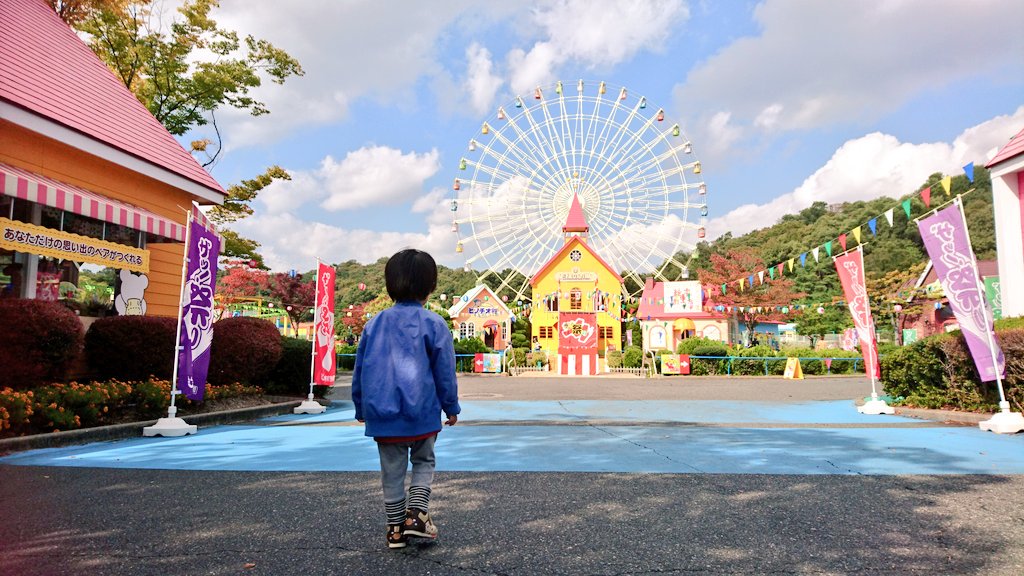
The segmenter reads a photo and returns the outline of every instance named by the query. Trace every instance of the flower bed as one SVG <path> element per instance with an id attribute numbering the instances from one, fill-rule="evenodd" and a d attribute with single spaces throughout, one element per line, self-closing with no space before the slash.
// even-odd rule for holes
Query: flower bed
<path id="1" fill-rule="evenodd" d="M 169 403 L 171 384 L 168 380 L 149 379 L 142 381 L 124 382 L 113 380 L 102 382 L 80 383 L 76 382 L 52 384 L 21 392 L 8 387 L 0 389 L 0 438 L 75 429 L 125 422 L 148 420 L 164 416 Z M 243 397 L 262 397 L 262 388 L 234 383 L 220 386 L 206 385 L 204 404 L 197 404 L 179 395 L 175 403 L 183 413 L 227 399 Z"/>

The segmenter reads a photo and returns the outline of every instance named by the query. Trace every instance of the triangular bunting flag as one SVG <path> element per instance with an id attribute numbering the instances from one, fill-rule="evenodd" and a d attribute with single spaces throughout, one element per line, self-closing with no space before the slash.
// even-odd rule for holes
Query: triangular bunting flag
<path id="1" fill-rule="evenodd" d="M 775 267 L 773 266 L 768 269 L 769 274 L 772 280 L 773 279 L 775 278 Z"/>
<path id="2" fill-rule="evenodd" d="M 839 235 L 838 239 L 843 251 L 847 251 L 847 234 L 843 233 Z"/>
<path id="3" fill-rule="evenodd" d="M 873 235 L 877 235 L 877 218 L 873 218 L 868 221 L 868 226 L 870 230 Z M 891 214 L 891 209 L 890 212 Z M 859 242 L 859 237 L 858 240 Z"/>
<path id="4" fill-rule="evenodd" d="M 800 255 L 800 259 L 801 267 L 805 267 L 807 253 L 805 252 Z"/>
<path id="5" fill-rule="evenodd" d="M 820 247 L 815 247 L 812 251 L 815 262 L 819 262 L 819 251 Z"/>
<path id="6" fill-rule="evenodd" d="M 742 279 L 739 279 L 739 283 L 740 291 L 743 291 L 744 287 L 744 279 L 740 278 Z"/>
<path id="7" fill-rule="evenodd" d="M 909 220 L 911 217 L 911 203 L 910 199 L 908 199 L 902 202 L 902 206 Z"/>
<path id="8" fill-rule="evenodd" d="M 752 273 L 748 278 L 749 282 L 748 283 L 751 288 L 753 288 L 754 284 L 754 276 Z"/>
<path id="9" fill-rule="evenodd" d="M 947 196 L 950 196 L 951 192 L 951 177 L 947 176 L 940 181 L 941 186 L 942 186 Z"/>
<path id="10" fill-rule="evenodd" d="M 861 226 L 857 226 L 859 227 L 855 227 L 852 231 L 854 237 L 857 243 L 860 244 L 861 242 Z"/>
<path id="11" fill-rule="evenodd" d="M 783 272 L 784 263 L 779 263 L 777 266 L 780 278 L 781 276 L 782 278 Z"/>
<path id="12" fill-rule="evenodd" d="M 758 272 L 759 283 L 762 284 L 763 284 L 764 280 L 764 272 L 763 270 Z"/>
<path id="13" fill-rule="evenodd" d="M 931 187 L 927 187 L 921 191 L 921 197 L 926 207 L 930 209 L 931 193 Z"/>
<path id="14" fill-rule="evenodd" d="M 825 247 L 827 255 L 830 257 L 832 256 L 832 241 L 830 240 L 825 243 Z"/>
<path id="15" fill-rule="evenodd" d="M 962 168 L 967 177 L 969 182 L 973 184 L 974 180 L 974 162 L 970 162 Z"/>
<path id="16" fill-rule="evenodd" d="M 727 291 L 727 286 L 724 282 L 721 286 L 722 294 L 725 295 Z"/>
<path id="17" fill-rule="evenodd" d="M 791 258 L 787 261 L 789 271 L 792 272 L 794 267 L 794 260 L 795 259 Z"/>
<path id="18" fill-rule="evenodd" d="M 890 208 L 890 209 L 886 211 L 885 216 L 890 228 L 893 226 L 893 221 L 894 209 Z"/>

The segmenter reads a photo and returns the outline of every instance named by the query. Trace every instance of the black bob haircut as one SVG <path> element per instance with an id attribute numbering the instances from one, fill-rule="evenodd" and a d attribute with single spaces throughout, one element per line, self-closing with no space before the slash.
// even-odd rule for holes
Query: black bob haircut
<path id="1" fill-rule="evenodd" d="M 410 301 L 425 301 L 436 288 L 437 284 L 437 267 L 434 259 L 426 252 L 411 248 L 400 251 L 392 256 L 385 265 L 385 274 L 386 288 L 389 295 L 395 302 Z"/>

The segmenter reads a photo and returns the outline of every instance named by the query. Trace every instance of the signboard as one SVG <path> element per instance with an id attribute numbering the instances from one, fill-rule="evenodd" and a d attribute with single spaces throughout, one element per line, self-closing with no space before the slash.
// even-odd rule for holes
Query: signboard
<path id="1" fill-rule="evenodd" d="M 986 299 L 991 306 L 994 320 L 1002 319 L 1001 293 L 999 280 L 999 276 L 984 277 L 985 294 Z"/>
<path id="2" fill-rule="evenodd" d="M 794 357 L 787 358 L 787 363 L 783 377 L 785 379 L 804 379 L 800 362 L 798 358 Z"/>
<path id="3" fill-rule="evenodd" d="M 702 311 L 702 290 L 699 281 L 681 281 L 679 282 L 664 282 L 664 312 L 674 314 L 694 313 Z"/>
<path id="4" fill-rule="evenodd" d="M 481 373 L 501 373 L 501 354 L 492 354 L 476 353 L 474 360 L 474 372 Z"/>
<path id="5" fill-rule="evenodd" d="M 149 254 L 147 250 L 92 238 L 4 218 L 0 218 L 0 248 L 40 255 L 53 258 L 93 264 L 142 273 L 149 273 Z"/>
<path id="6" fill-rule="evenodd" d="M 666 354 L 661 356 L 661 373 L 664 375 L 686 375 L 690 374 L 690 360 L 689 355 Z"/>
<path id="7" fill-rule="evenodd" d="M 902 339 L 903 345 L 908 345 L 913 343 L 918 340 L 918 333 L 917 329 L 912 328 L 910 329 L 903 329 L 902 334 Z"/>
<path id="8" fill-rule="evenodd" d="M 559 335 L 559 351 L 586 349 L 596 349 L 598 337 L 598 327 L 595 313 L 565 312 L 560 312 L 557 330 Z"/>

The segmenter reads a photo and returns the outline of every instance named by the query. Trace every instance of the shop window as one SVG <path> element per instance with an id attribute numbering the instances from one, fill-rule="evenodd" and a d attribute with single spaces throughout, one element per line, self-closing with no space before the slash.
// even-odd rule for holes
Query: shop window
<path id="1" fill-rule="evenodd" d="M 570 310 L 580 310 L 582 307 L 582 296 L 581 292 L 579 288 L 573 288 L 570 292 Z"/>
<path id="2" fill-rule="evenodd" d="M 554 330 L 552 326 L 542 326 L 538 328 L 538 333 L 540 338 L 544 338 L 548 339 L 553 338 L 553 330 Z"/>
<path id="3" fill-rule="evenodd" d="M 508 342 L 508 329 L 506 325 L 502 323 L 501 330 L 501 338 L 503 342 Z"/>
<path id="4" fill-rule="evenodd" d="M 604 339 L 610 339 L 614 338 L 614 332 L 612 327 L 599 327 L 599 338 Z"/>
<path id="5" fill-rule="evenodd" d="M 555 296 L 548 297 L 545 301 L 546 306 L 546 310 L 550 312 L 556 312 L 559 310 L 559 306 L 558 302 L 559 298 Z"/>
<path id="6" fill-rule="evenodd" d="M 461 339 L 465 339 L 474 337 L 475 333 L 475 325 L 471 322 L 464 322 L 460 324 L 459 333 Z"/>

